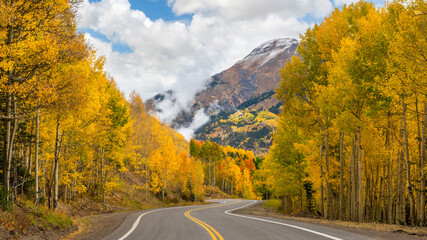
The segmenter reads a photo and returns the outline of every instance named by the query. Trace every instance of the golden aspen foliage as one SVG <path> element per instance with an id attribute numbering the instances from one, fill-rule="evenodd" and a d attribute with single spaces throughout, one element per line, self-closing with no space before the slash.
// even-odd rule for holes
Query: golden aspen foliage
<path id="1" fill-rule="evenodd" d="M 4 202 L 7 206 L 19 195 L 35 196 L 35 204 L 45 204 L 53 208 L 58 207 L 58 201 L 72 202 L 82 197 L 89 197 L 99 202 L 106 203 L 117 198 L 117 194 L 127 189 L 125 182 L 131 176 L 137 175 L 140 179 L 139 185 L 131 187 L 132 191 L 145 191 L 145 202 L 156 196 L 163 199 L 167 196 L 180 202 L 182 192 L 190 187 L 195 201 L 203 200 L 204 191 L 202 187 L 204 176 L 202 164 L 184 154 L 190 150 L 188 144 L 181 135 L 148 114 L 141 97 L 135 92 L 131 94 L 128 101 L 115 82 L 104 70 L 105 58 L 96 56 L 96 52 L 88 46 L 82 34 L 77 33 L 75 13 L 76 6 L 67 1 L 4 1 L 0 3 L 0 57 L 1 125 L 0 130 L 3 135 L 1 161 L 2 184 L 8 193 Z M 20 184 L 26 184 L 24 188 L 15 188 Z M 26 186 L 34 182 L 32 186 Z"/>
<path id="2" fill-rule="evenodd" d="M 256 170 L 254 161 L 255 157 L 253 152 L 242 149 L 236 149 L 230 146 L 226 146 L 224 147 L 209 141 L 204 142 L 191 139 L 190 142 L 190 154 L 193 157 L 203 165 L 204 173 L 204 184 L 208 186 L 213 186 L 218 188 L 228 194 L 249 199 L 257 198 L 256 190 L 253 185 L 254 180 L 253 178 Z"/>
<path id="3" fill-rule="evenodd" d="M 375 8 L 373 4 L 362 1 L 336 9 L 319 24 L 309 29 L 301 38 L 301 43 L 297 51 L 300 57 L 293 57 L 281 71 L 282 80 L 276 92 L 283 105 L 274 141 L 259 173 L 264 182 L 257 183 L 265 192 L 282 199 L 282 208 L 288 212 L 297 212 L 306 209 L 327 218 L 357 221 L 377 221 L 395 224 L 425 225 L 425 184 L 426 101 L 427 83 L 425 74 L 426 24 L 426 2 L 418 1 L 393 1 L 380 8 Z"/>

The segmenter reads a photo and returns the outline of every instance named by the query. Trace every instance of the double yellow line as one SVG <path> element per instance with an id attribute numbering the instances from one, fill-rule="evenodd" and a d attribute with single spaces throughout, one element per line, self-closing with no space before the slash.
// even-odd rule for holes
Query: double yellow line
<path id="1" fill-rule="evenodd" d="M 216 230 L 206 223 L 190 215 L 190 213 L 194 211 L 212 208 L 225 206 L 228 205 L 235 204 L 240 202 L 242 201 L 238 201 L 238 202 L 229 203 L 225 204 L 199 208 L 190 210 L 185 212 L 185 216 L 191 220 L 195 222 L 204 228 L 210 235 L 212 239 L 213 240 L 224 240 L 224 239 Z"/>

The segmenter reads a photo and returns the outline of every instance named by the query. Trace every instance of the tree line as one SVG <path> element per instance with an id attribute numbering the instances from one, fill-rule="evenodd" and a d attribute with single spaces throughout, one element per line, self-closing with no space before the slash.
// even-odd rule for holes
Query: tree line
<path id="1" fill-rule="evenodd" d="M 215 144 L 196 142 L 200 149 L 190 144 L 178 133 L 149 114 L 139 94 L 133 91 L 127 99 L 117 86 L 114 80 L 104 69 L 105 58 L 97 56 L 95 51 L 87 44 L 82 34 L 76 29 L 76 11 L 79 1 L 56 0 L 30 1 L 0 1 L 0 121 L 1 147 L 0 158 L 0 208 L 6 209 L 17 201 L 17 197 L 34 200 L 36 205 L 43 204 L 56 210 L 59 201 L 72 202 L 79 198 L 88 197 L 105 204 L 116 192 L 122 191 L 129 173 L 143 180 L 138 183 L 132 183 L 132 191 L 142 192 L 148 202 L 153 197 L 167 201 L 203 201 L 206 185 L 219 186 L 230 193 L 248 197 L 254 196 L 251 183 L 253 153 L 242 150 L 221 147 Z M 190 146 L 193 150 L 190 157 Z"/>
<path id="2" fill-rule="evenodd" d="M 1 178 L 0 191 L 0 205 L 4 209 L 16 202 L 18 195 L 34 200 L 36 204 L 45 204 L 54 210 L 58 205 L 58 201 L 69 202 L 81 197 L 90 197 L 100 202 L 105 202 L 108 197 L 123 186 L 123 173 L 130 172 L 138 175 L 146 181 L 144 186 L 134 186 L 140 191 L 145 191 L 146 199 L 151 195 L 155 195 L 162 199 L 169 197 L 180 199 L 192 196 L 194 200 L 203 200 L 203 192 L 202 183 L 204 176 L 201 164 L 188 156 L 188 144 L 183 137 L 148 114 L 140 96 L 134 92 L 127 100 L 117 87 L 113 78 L 104 71 L 104 58 L 96 56 L 96 52 L 86 44 L 83 35 L 77 32 L 75 12 L 78 2 L 63 0 L 23 1 L 0 1 L 0 117 L 1 121 L 0 132 L 3 137 L 0 142 L 0 174 Z"/>
<path id="3" fill-rule="evenodd" d="M 336 9 L 319 24 L 306 31 L 297 50 L 298 56 L 294 56 L 281 71 L 282 80 L 276 92 L 283 104 L 273 145 L 263 164 L 261 176 L 266 186 L 263 191 L 282 198 L 284 209 L 288 212 L 310 209 L 329 219 L 341 219 L 363 222 L 374 221 L 394 224 L 425 225 L 426 192 L 425 177 L 427 109 L 427 5 L 423 0 L 409 1 L 393 1 L 378 9 L 371 3 L 362 1 Z"/>
<path id="4" fill-rule="evenodd" d="M 252 151 L 248 151 L 243 149 L 236 149 L 230 146 L 224 147 L 216 143 L 208 141 L 198 141 L 194 139 L 190 139 L 190 155 L 203 164 L 204 174 L 203 184 L 206 186 L 217 187 L 222 191 L 232 196 L 249 199 L 253 199 L 257 197 L 253 183 L 254 176 L 257 170 L 255 163 L 257 160 Z"/>

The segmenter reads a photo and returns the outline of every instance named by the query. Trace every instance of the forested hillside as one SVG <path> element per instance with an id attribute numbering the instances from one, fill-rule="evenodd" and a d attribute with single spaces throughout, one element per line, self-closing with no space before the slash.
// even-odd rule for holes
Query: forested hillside
<path id="1" fill-rule="evenodd" d="M 284 103 L 278 122 L 278 130 L 274 137 L 273 145 L 262 166 L 261 174 L 267 187 L 263 191 L 281 198 L 285 212 L 296 212 L 306 209 L 318 212 L 326 218 L 366 222 L 379 222 L 395 224 L 424 225 L 426 218 L 426 172 L 427 84 L 427 3 L 422 0 L 400 2 L 394 1 L 377 10 L 372 3 L 363 1 L 335 10 L 319 24 L 311 28 L 302 36 L 297 52 L 300 57 L 295 56 L 286 64 L 281 72 L 282 80 L 277 90 L 278 98 Z"/>
<path id="2" fill-rule="evenodd" d="M 46 205 L 53 209 L 58 208 L 58 201 L 74 203 L 78 199 L 88 197 L 100 203 L 107 203 L 120 199 L 116 193 L 126 190 L 127 194 L 140 193 L 145 195 L 145 201 L 155 195 L 162 201 L 167 195 L 169 200 L 179 201 L 187 190 L 188 182 L 192 185 L 191 193 L 199 200 L 203 200 L 203 171 L 196 172 L 202 166 L 188 157 L 188 142 L 180 135 L 173 130 L 147 114 L 143 102 L 138 94 L 132 93 L 128 101 L 118 89 L 113 79 L 103 70 L 104 59 L 97 57 L 95 51 L 86 44 L 83 35 L 77 33 L 74 12 L 74 5 L 69 5 L 69 1 L 24 1 L 2 2 L 0 6 L 0 58 L 1 120 L 0 131 L 3 136 L 1 143 L 1 178 L 0 205 L 4 211 L 23 198 L 33 202 L 37 205 Z M 140 179 L 138 183 L 128 183 L 130 175 Z"/>
<path id="3" fill-rule="evenodd" d="M 116 204 L 122 207 L 135 208 L 159 206 L 162 202 L 203 201 L 205 190 L 216 191 L 214 187 L 219 187 L 231 195 L 250 198 L 255 197 L 251 179 L 254 170 L 253 153 L 242 150 L 221 147 L 207 143 L 196 143 L 203 148 L 190 154 L 189 143 L 178 133 L 148 114 L 141 97 L 134 91 L 127 99 L 120 91 L 112 77 L 104 71 L 104 58 L 97 56 L 95 51 L 86 43 L 84 38 L 76 29 L 75 7 L 66 0 L 56 1 L 14 1 L 0 4 L 0 90 L 1 121 L 0 130 L 3 137 L 0 143 L 1 150 L 0 219 L 0 230 L 6 228 L 26 232 L 30 219 L 23 217 L 28 224 L 24 227 L 15 226 L 19 221 L 6 210 L 15 211 L 15 206 L 24 207 L 31 219 L 51 214 L 44 208 L 56 209 L 67 204 L 83 210 L 80 199 L 89 199 L 105 207 Z M 219 152 L 205 152 L 206 146 L 214 146 Z"/>
<path id="4" fill-rule="evenodd" d="M 195 132 L 195 138 L 203 140 L 208 140 L 219 144 L 223 146 L 229 146 L 253 151 L 256 156 L 262 156 L 266 154 L 272 143 L 273 137 L 273 133 L 275 132 L 277 115 L 267 110 L 263 111 L 244 109 L 231 114 L 232 113 L 223 112 L 214 117 L 211 117 L 210 122 L 203 126 Z"/>
<path id="5" fill-rule="evenodd" d="M 257 166 L 261 159 L 255 157 L 253 152 L 240 149 L 233 148 L 229 146 L 224 147 L 216 143 L 207 141 L 205 142 L 191 139 L 190 144 L 190 152 L 193 157 L 202 163 L 205 174 L 205 185 L 211 187 L 217 187 L 224 192 L 229 194 L 231 196 L 236 196 L 240 198 L 251 199 L 255 199 L 256 197 L 255 190 L 252 183 L 254 175 L 257 170 Z"/>

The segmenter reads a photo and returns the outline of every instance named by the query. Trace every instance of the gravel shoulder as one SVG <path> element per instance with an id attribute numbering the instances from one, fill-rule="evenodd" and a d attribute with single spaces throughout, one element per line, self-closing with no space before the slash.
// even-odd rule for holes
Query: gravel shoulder
<path id="1" fill-rule="evenodd" d="M 141 212 L 141 210 L 133 210 L 135 211 L 130 211 L 113 213 L 94 215 L 84 217 L 80 217 L 73 220 L 78 226 L 78 230 L 61 239 L 80 240 L 95 240 L 102 239 L 112 233 L 115 229 L 119 227 L 127 216 L 136 212 Z"/>
<path id="2" fill-rule="evenodd" d="M 264 217 L 269 217 L 288 220 L 322 225 L 367 236 L 380 240 L 405 240 L 403 239 L 414 240 L 427 239 L 427 228 L 393 225 L 369 223 L 360 223 L 341 221 L 307 218 L 289 216 L 278 213 L 275 210 L 264 207 L 262 202 L 256 204 L 243 209 L 240 209 L 233 212 L 237 214 L 254 215 Z"/>

